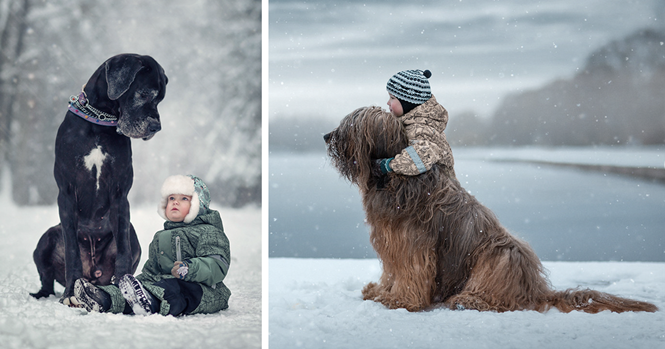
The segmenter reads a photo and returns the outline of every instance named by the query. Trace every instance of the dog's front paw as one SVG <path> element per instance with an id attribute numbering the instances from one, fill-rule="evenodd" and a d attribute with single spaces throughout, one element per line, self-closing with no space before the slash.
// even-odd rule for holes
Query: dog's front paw
<path id="1" fill-rule="evenodd" d="M 377 283 L 371 282 L 370 282 L 362 289 L 363 300 L 375 300 L 376 296 L 377 298 L 379 294 L 379 288 Z"/>
<path id="2" fill-rule="evenodd" d="M 365 300 L 371 300 L 382 304 L 390 309 L 398 309 L 403 308 L 411 312 L 421 311 L 430 305 L 407 297 L 398 297 L 397 294 L 385 291 L 379 284 L 373 283 L 368 283 L 362 291 L 364 301 Z"/>
<path id="3" fill-rule="evenodd" d="M 70 298 L 74 297 L 73 287 L 69 288 L 65 288 L 65 290 L 59 300 L 60 303 L 71 307 L 73 306 L 73 304 Z"/>
<path id="4" fill-rule="evenodd" d="M 62 304 L 67 306 L 71 308 L 82 308 L 82 305 L 77 301 L 75 297 L 64 297 L 64 296 L 58 301 Z"/>
<path id="5" fill-rule="evenodd" d="M 486 301 L 479 297 L 467 294 L 453 296 L 444 303 L 452 310 L 475 310 L 482 311 L 499 310 L 495 307 L 491 307 Z"/>

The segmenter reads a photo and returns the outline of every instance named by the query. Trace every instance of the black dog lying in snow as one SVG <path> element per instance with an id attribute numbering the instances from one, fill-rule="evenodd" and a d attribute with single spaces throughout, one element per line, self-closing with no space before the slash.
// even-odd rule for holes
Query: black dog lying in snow
<path id="1" fill-rule="evenodd" d="M 47 297 L 53 293 L 53 280 L 57 281 L 66 288 L 60 302 L 68 305 L 73 292 L 74 280 L 84 277 L 99 285 L 108 285 L 114 276 L 118 279 L 125 274 L 133 274 L 139 263 L 141 251 L 136 234 L 130 222 L 129 202 L 126 197 L 133 183 L 132 155 L 130 138 L 151 139 L 161 128 L 157 106 L 164 98 L 166 85 L 168 81 L 163 69 L 152 57 L 133 54 L 122 54 L 110 58 L 95 71 L 78 96 L 72 96 L 69 109 L 58 131 L 56 139 L 54 175 L 59 189 L 58 201 L 60 224 L 49 229 L 40 239 L 33 256 L 38 269 L 42 286 L 40 291 L 31 295 L 36 298 Z"/>

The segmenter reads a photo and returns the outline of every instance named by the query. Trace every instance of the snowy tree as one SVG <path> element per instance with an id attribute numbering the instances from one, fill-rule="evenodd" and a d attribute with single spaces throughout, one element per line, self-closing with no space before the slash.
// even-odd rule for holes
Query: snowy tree
<path id="1" fill-rule="evenodd" d="M 261 2 L 256 0 L 203 0 L 186 2 L 169 0 L 157 4 L 149 1 L 131 1 L 99 2 L 87 0 L 22 1 L 2 0 L 2 8 L 19 8 L 24 4 L 23 40 L 13 56 L 5 54 L 0 66 L 2 95 L 0 102 L 0 148 L 12 173 L 14 201 L 19 204 L 50 204 L 55 201 L 57 190 L 52 174 L 54 141 L 58 126 L 64 117 L 69 96 L 77 93 L 97 67 L 108 58 L 119 53 L 135 53 L 151 55 L 163 66 L 169 79 L 165 100 L 159 106 L 163 129 L 149 142 L 133 140 L 135 181 L 129 200 L 136 203 L 155 200 L 161 182 L 167 175 L 192 173 L 202 177 L 211 188 L 214 201 L 221 204 L 238 206 L 250 203 L 260 203 L 261 169 Z M 3 39 L 1 48 L 4 52 L 13 48 Z M 17 22 L 18 16 L 6 16 Z M 8 28 L 20 28 L 14 24 Z"/>
<path id="2" fill-rule="evenodd" d="M 19 72 L 16 63 L 17 59 L 21 52 L 21 48 L 23 44 L 24 33 L 26 32 L 26 20 L 28 5 L 28 0 L 1 0 L 0 3 L 0 170 L 4 169 L 9 155 L 10 129 L 11 121 L 14 114 L 12 110 L 14 99 L 16 95 L 17 85 Z"/>

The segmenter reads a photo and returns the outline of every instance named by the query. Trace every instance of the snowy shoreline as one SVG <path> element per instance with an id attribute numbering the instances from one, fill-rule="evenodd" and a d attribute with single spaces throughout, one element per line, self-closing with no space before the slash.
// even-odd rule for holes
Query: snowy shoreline
<path id="1" fill-rule="evenodd" d="M 408 347 L 517 348 L 656 348 L 665 346 L 665 263 L 629 262 L 542 262 L 549 271 L 550 280 L 556 289 L 583 287 L 654 303 L 661 309 L 655 313 L 611 313 L 589 314 L 578 312 L 566 314 L 553 310 L 543 314 L 531 311 L 499 313 L 439 309 L 412 314 L 404 310 L 390 310 L 378 303 L 363 300 L 360 291 L 367 282 L 378 281 L 381 271 L 378 259 L 314 259 L 270 258 L 269 344 L 271 349 L 290 348 L 399 348 Z"/>
<path id="2" fill-rule="evenodd" d="M 600 165 L 595 165 L 571 163 L 530 160 L 492 160 L 490 161 L 505 162 L 521 162 L 531 164 L 569 168 L 573 168 L 587 171 L 600 172 L 606 174 L 614 174 L 654 181 L 655 182 L 660 182 L 665 184 L 665 168 L 644 167 L 626 166 Z"/>
<path id="3" fill-rule="evenodd" d="M 457 155 L 459 159 L 470 159 L 497 162 L 503 162 L 524 163 L 540 165 L 572 168 L 609 174 L 615 174 L 665 183 L 665 157 L 662 146 L 630 147 L 632 146 L 612 147 L 607 146 L 603 147 L 557 147 L 553 148 L 531 147 L 507 148 L 461 148 Z"/>
<path id="4" fill-rule="evenodd" d="M 456 159 L 496 161 L 512 161 L 545 162 L 559 164 L 601 165 L 619 167 L 665 168 L 665 146 L 659 145 L 657 146 L 615 146 L 553 147 L 539 147 L 535 146 L 515 147 L 454 147 L 453 149 Z"/>

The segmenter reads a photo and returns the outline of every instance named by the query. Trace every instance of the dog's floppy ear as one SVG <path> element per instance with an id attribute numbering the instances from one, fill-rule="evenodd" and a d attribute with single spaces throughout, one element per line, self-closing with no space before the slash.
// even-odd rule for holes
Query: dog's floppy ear
<path id="1" fill-rule="evenodd" d="M 373 131 L 374 139 L 374 147 L 372 157 L 377 158 L 384 158 L 393 157 L 401 152 L 407 145 L 407 141 L 403 127 L 400 121 L 398 120 L 388 112 L 381 110 L 376 114 Z"/>
<path id="2" fill-rule="evenodd" d="M 106 79 L 108 87 L 107 92 L 109 99 L 116 100 L 122 96 L 130 87 L 134 80 L 136 75 L 143 67 L 142 61 L 137 56 L 131 55 L 119 55 L 113 57 L 106 61 L 105 67 L 106 73 Z"/>

